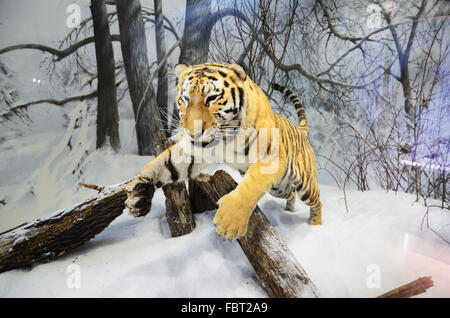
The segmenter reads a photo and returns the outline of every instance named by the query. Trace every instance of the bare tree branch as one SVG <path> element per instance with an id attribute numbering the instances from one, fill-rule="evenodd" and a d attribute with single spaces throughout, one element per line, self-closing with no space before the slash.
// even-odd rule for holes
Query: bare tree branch
<path id="1" fill-rule="evenodd" d="M 257 41 L 267 55 L 279 69 L 285 72 L 297 71 L 307 78 L 319 84 L 330 84 L 348 88 L 361 89 L 365 88 L 369 85 L 373 83 L 376 79 L 368 83 L 357 85 L 352 84 L 338 81 L 328 78 L 320 77 L 330 71 L 331 69 L 325 72 L 321 72 L 316 75 L 309 72 L 300 64 L 295 64 L 287 65 L 283 63 L 281 59 L 277 58 L 274 53 L 267 45 L 264 40 L 257 36 L 256 37 Z M 233 16 L 241 20 L 251 29 L 253 33 L 258 34 L 260 33 L 259 30 L 255 30 L 252 24 L 242 12 L 235 8 L 231 8 L 220 11 L 218 11 L 211 15 L 209 22 L 211 29 L 217 21 L 226 16 Z M 374 35 L 375 31 L 368 36 Z M 382 31 L 376 30 L 380 33 Z M 358 47 L 357 45 L 354 49 Z"/>
<path id="2" fill-rule="evenodd" d="M 56 61 L 59 61 L 63 59 L 76 51 L 80 48 L 90 43 L 94 43 L 94 37 L 93 36 L 84 39 L 76 43 L 65 49 L 61 50 L 56 49 L 51 47 L 39 44 L 20 44 L 7 47 L 0 50 L 0 55 L 14 50 L 23 49 L 34 49 L 49 53 L 56 56 Z M 111 36 L 112 41 L 120 41 L 120 35 L 115 34 Z"/>
<path id="3" fill-rule="evenodd" d="M 4 118 L 6 119 L 13 114 L 16 114 L 27 109 L 30 106 L 44 103 L 48 103 L 57 106 L 61 107 L 71 102 L 76 101 L 82 101 L 88 99 L 94 98 L 98 96 L 98 91 L 96 90 L 86 94 L 73 96 L 60 100 L 49 98 L 41 99 L 33 101 L 28 102 L 23 104 L 18 104 L 11 107 L 7 109 L 0 113 L 0 118 Z M 120 85 L 124 80 L 126 78 L 123 78 L 116 83 L 116 87 Z"/>
<path id="4" fill-rule="evenodd" d="M 25 109 L 29 106 L 38 104 L 47 103 L 52 104 L 56 106 L 64 106 L 64 105 L 73 101 L 81 101 L 83 100 L 92 98 L 97 97 L 98 92 L 96 90 L 92 92 L 87 94 L 73 96 L 60 100 L 48 98 L 32 101 L 22 104 L 15 105 L 9 108 L 5 111 L 2 113 L 0 113 L 0 117 L 5 117 L 3 116 L 10 114 L 8 113 L 20 111 Z"/>

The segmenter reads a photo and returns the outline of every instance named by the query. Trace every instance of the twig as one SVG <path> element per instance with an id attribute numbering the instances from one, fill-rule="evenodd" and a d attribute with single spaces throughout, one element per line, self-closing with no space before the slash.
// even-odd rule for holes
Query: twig
<path id="1" fill-rule="evenodd" d="M 448 244 L 450 245 L 450 241 L 445 238 L 437 232 L 437 231 L 430 227 L 429 222 L 429 209 L 434 207 L 443 209 L 442 208 L 441 206 L 434 205 L 430 205 L 429 207 L 428 205 L 426 212 L 423 217 L 422 220 L 421 225 L 421 229 L 422 229 L 424 221 L 426 220 L 426 224 L 427 228 L 444 241 Z M 448 210 L 448 207 L 447 208 Z"/>
<path id="2" fill-rule="evenodd" d="M 95 190 L 99 192 L 103 191 L 104 189 L 104 187 L 95 185 L 94 184 L 80 183 L 79 184 L 80 186 L 91 189 Z"/>

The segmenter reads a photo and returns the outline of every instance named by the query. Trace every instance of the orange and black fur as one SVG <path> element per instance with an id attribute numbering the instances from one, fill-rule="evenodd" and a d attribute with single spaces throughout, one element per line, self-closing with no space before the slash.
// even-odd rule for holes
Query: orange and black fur
<path id="1" fill-rule="evenodd" d="M 234 154 L 246 158 L 256 151 L 261 155 L 254 161 L 225 161 L 245 175 L 235 190 L 221 198 L 218 203 L 219 207 L 214 218 L 218 234 L 228 239 L 239 238 L 246 233 L 249 218 L 253 209 L 262 196 L 268 191 L 274 196 L 287 199 L 286 209 L 292 212 L 297 192 L 302 201 L 310 206 L 310 225 L 321 224 L 321 212 L 322 204 L 319 197 L 315 156 L 307 137 L 308 127 L 303 107 L 299 100 L 292 92 L 274 83 L 273 88 L 283 93 L 294 103 L 299 119 L 299 124 L 295 125 L 285 118 L 273 112 L 266 95 L 247 75 L 242 67 L 237 64 L 206 63 L 199 65 L 188 66 L 180 64 L 175 67 L 175 73 L 178 79 L 176 90 L 176 102 L 180 115 L 180 124 L 177 143 L 166 150 L 150 162 L 126 187 L 128 196 L 126 204 L 131 213 L 142 195 L 137 190 L 140 184 L 151 182 L 158 186 L 195 177 L 208 163 L 197 160 L 195 153 L 191 150 L 196 147 L 203 151 L 214 151 L 232 146 Z M 236 130 L 252 131 L 244 138 L 233 137 Z M 259 132 L 264 131 L 265 136 Z"/>

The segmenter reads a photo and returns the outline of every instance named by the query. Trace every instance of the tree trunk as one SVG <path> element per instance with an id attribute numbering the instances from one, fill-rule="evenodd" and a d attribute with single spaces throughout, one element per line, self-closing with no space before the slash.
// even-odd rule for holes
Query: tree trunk
<path id="1" fill-rule="evenodd" d="M 168 70 L 167 66 L 167 62 L 164 62 L 158 72 L 157 103 L 160 110 L 161 117 L 163 120 L 163 124 L 165 135 L 166 137 L 170 137 L 168 122 L 168 81 L 167 74 Z M 155 37 L 157 58 L 158 66 L 166 54 L 166 47 L 164 29 L 164 24 L 162 8 L 162 0 L 154 0 L 155 22 Z"/>
<path id="2" fill-rule="evenodd" d="M 391 83 L 391 73 L 392 67 L 391 67 L 393 56 L 392 51 L 386 48 L 385 47 L 384 54 L 384 68 L 388 71 L 383 75 L 382 90 L 384 96 L 389 102 L 391 99 L 392 92 Z M 386 107 L 388 106 L 390 105 L 386 105 Z"/>
<path id="3" fill-rule="evenodd" d="M 90 8 L 92 14 L 97 65 L 98 79 L 97 89 L 98 95 L 97 106 L 97 134 L 96 149 L 100 148 L 109 142 L 112 148 L 117 152 L 120 148 L 119 125 L 118 105 L 116 96 L 115 75 L 115 67 L 112 43 L 104 0 L 92 0 Z"/>
<path id="4" fill-rule="evenodd" d="M 209 19 L 211 12 L 211 0 L 186 0 L 186 9 L 184 33 L 179 62 L 188 65 L 199 64 L 207 62 L 208 58 L 209 46 L 211 31 L 212 29 L 209 24 Z"/>
<path id="5" fill-rule="evenodd" d="M 412 90 L 410 80 L 409 72 L 409 68 L 407 64 L 402 68 L 401 72 L 400 81 L 402 87 L 404 98 L 404 109 L 405 113 L 410 120 L 415 120 L 414 117 L 414 107 L 412 103 Z"/>
<path id="6" fill-rule="evenodd" d="M 150 78 L 149 63 L 148 65 L 145 31 L 141 10 L 141 6 L 139 0 L 117 0 L 116 2 L 120 33 L 122 54 L 128 83 L 129 91 L 134 111 L 138 149 L 140 155 L 154 155 L 154 142 L 157 137 L 157 133 L 160 126 L 160 115 L 153 89 L 152 84 L 148 82 Z"/>
<path id="7" fill-rule="evenodd" d="M 316 288 L 309 278 L 304 270 L 289 250 L 285 244 L 262 211 L 256 206 L 250 218 L 247 233 L 238 241 L 241 247 L 263 285 L 269 297 L 285 298 L 288 297 L 318 297 L 318 293 Z M 202 207 L 207 209 L 217 202 L 220 198 L 234 189 L 238 185 L 231 176 L 221 169 L 211 177 L 204 175 L 194 180 L 196 192 L 191 195 L 191 200 L 198 201 L 208 201 L 208 205 Z"/>

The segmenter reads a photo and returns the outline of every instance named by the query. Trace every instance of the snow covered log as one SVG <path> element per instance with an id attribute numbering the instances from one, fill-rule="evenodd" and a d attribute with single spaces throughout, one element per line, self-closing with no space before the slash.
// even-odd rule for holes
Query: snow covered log
<path id="1" fill-rule="evenodd" d="M 241 247 L 263 285 L 269 297 L 286 298 L 291 298 L 318 297 L 318 292 L 315 286 L 309 278 L 305 271 L 292 254 L 262 211 L 256 206 L 250 218 L 247 233 L 238 241 Z M 202 175 L 193 181 L 194 185 L 191 195 L 191 202 L 198 202 L 203 210 L 208 209 L 216 204 L 221 197 L 234 189 L 237 185 L 233 178 L 223 170 L 219 170 L 212 176 Z"/>
<path id="2" fill-rule="evenodd" d="M 71 249 L 78 247 L 98 234 L 123 212 L 125 200 L 127 196 L 124 187 L 128 181 L 104 188 L 98 195 L 72 207 L 60 211 L 53 215 L 24 224 L 0 234 L 0 273 L 15 268 L 29 267 L 36 263 L 47 262 Z M 154 196 L 153 192 L 148 195 Z"/>

